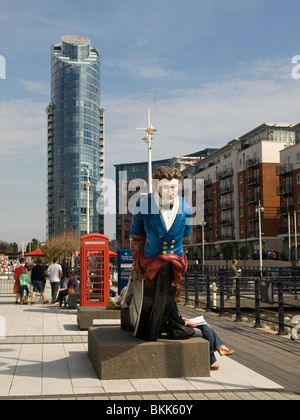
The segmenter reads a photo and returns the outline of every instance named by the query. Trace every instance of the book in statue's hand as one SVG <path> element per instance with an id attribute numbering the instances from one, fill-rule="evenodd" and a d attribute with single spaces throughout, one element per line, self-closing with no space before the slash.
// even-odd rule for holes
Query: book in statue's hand
<path id="1" fill-rule="evenodd" d="M 192 319 L 189 320 L 195 323 L 199 326 L 204 325 L 208 324 L 207 323 L 204 318 L 203 316 L 200 316 L 196 317 Z"/>

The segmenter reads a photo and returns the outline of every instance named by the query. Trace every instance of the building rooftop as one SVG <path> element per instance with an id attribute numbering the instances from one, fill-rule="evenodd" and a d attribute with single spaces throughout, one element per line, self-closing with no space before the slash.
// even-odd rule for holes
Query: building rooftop
<path id="1" fill-rule="evenodd" d="M 61 43 L 52 45 L 52 54 L 58 59 L 64 62 L 77 67 L 90 65 L 96 63 L 100 58 L 100 52 L 96 49 L 91 47 L 89 39 L 79 35 L 66 35 L 61 38 Z"/>

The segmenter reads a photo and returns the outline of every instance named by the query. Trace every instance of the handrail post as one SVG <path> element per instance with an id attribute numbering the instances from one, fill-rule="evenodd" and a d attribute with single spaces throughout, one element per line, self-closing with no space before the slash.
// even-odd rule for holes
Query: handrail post
<path id="1" fill-rule="evenodd" d="M 184 275 L 185 283 L 185 305 L 189 304 L 188 303 L 188 274 L 186 271 Z"/>
<path id="2" fill-rule="evenodd" d="M 224 303 L 224 281 L 223 276 L 221 276 L 220 281 L 220 315 L 218 316 L 222 317 L 225 316 Z"/>
<path id="3" fill-rule="evenodd" d="M 240 297 L 240 279 L 238 278 L 236 278 L 236 317 L 235 322 L 241 322 L 241 314 Z"/>
<path id="4" fill-rule="evenodd" d="M 285 335 L 284 320 L 284 311 L 283 292 L 283 288 L 282 279 L 279 279 L 278 288 L 278 308 L 279 326 L 278 335 Z"/>
<path id="5" fill-rule="evenodd" d="M 255 280 L 255 324 L 254 328 L 262 328 L 261 321 L 260 301 L 260 281 L 257 277 Z"/>
<path id="6" fill-rule="evenodd" d="M 198 273 L 196 272 L 194 273 L 195 277 L 195 308 L 199 308 L 199 296 L 198 279 Z"/>
<path id="7" fill-rule="evenodd" d="M 207 299 L 206 312 L 211 312 L 211 298 L 210 281 L 210 277 L 208 273 L 206 279 L 207 295 Z"/>

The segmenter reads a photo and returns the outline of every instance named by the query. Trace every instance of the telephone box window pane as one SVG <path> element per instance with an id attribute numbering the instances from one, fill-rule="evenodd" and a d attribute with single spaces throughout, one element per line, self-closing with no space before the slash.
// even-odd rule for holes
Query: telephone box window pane
<path id="1" fill-rule="evenodd" d="M 100 250 L 101 251 L 87 251 L 87 271 L 86 275 L 87 281 L 87 301 L 97 301 L 104 302 L 104 251 Z"/>

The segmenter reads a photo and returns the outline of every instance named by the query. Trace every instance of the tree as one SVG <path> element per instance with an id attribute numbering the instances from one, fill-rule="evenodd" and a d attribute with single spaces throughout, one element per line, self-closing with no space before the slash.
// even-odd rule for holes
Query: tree
<path id="1" fill-rule="evenodd" d="M 239 250 L 239 253 L 242 258 L 243 258 L 244 262 L 244 270 L 246 267 L 246 260 L 250 252 L 250 248 L 247 246 L 246 245 L 242 246 Z"/>
<path id="2" fill-rule="evenodd" d="M 227 273 L 228 265 L 228 260 L 232 259 L 233 258 L 234 246 L 235 245 L 230 242 L 223 244 L 221 248 L 221 252 L 226 261 L 226 271 Z"/>
<path id="3" fill-rule="evenodd" d="M 48 248 L 46 244 L 45 246 L 42 247 L 42 250 L 44 254 L 44 257 L 48 264 L 52 263 L 53 258 L 57 255 L 56 249 L 54 248 Z"/>
<path id="4" fill-rule="evenodd" d="M 13 249 L 11 245 L 4 241 L 0 241 L 0 254 L 4 254 L 6 255 L 12 252 Z"/>
<path id="5" fill-rule="evenodd" d="M 41 243 L 37 240 L 39 239 L 33 238 L 28 244 L 26 250 L 26 252 L 31 252 L 36 250 L 39 249 L 39 244 Z M 31 243 L 31 247 L 30 245 Z"/>
<path id="6" fill-rule="evenodd" d="M 77 234 L 70 232 L 67 232 L 53 236 L 50 240 L 48 240 L 46 244 L 42 249 L 49 264 L 55 256 L 61 259 L 65 257 L 70 257 L 75 252 L 79 250 L 80 246 L 80 240 Z"/>
<path id="7" fill-rule="evenodd" d="M 10 243 L 10 245 L 12 248 L 13 249 L 13 253 L 16 253 L 14 254 L 18 253 L 19 246 L 18 245 L 16 242 L 12 242 L 14 243 Z"/>

